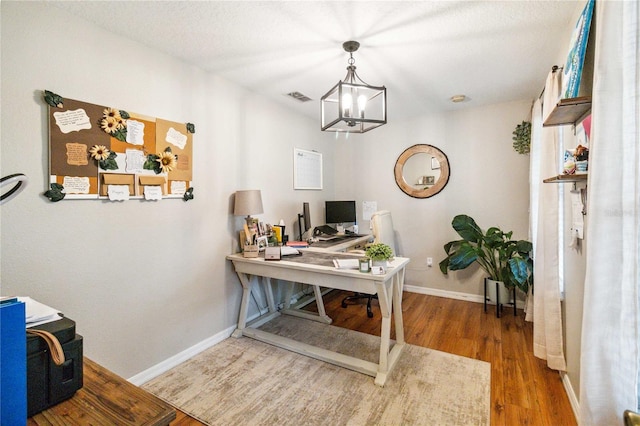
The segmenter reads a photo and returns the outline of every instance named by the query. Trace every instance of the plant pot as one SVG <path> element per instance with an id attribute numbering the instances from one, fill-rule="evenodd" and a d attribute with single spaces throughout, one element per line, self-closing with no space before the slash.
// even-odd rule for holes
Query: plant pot
<path id="1" fill-rule="evenodd" d="M 505 286 L 503 282 L 487 279 L 486 282 L 487 290 L 486 288 L 487 302 L 491 304 L 497 304 L 496 287 L 496 283 L 498 283 L 499 303 L 503 305 L 513 303 L 513 292 L 508 290 Z"/>
<path id="2" fill-rule="evenodd" d="M 378 260 L 372 259 L 371 262 L 372 262 L 372 266 L 381 266 L 384 268 L 386 268 L 387 264 L 387 260 Z"/>

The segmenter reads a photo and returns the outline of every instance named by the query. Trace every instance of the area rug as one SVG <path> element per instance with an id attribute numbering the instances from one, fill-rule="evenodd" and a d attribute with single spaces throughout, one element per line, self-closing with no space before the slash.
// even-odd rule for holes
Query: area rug
<path id="1" fill-rule="evenodd" d="M 237 338 L 230 337 L 141 386 L 178 409 L 210 425 L 488 425 L 490 421 L 490 363 L 411 345 L 407 345 L 384 387 L 375 386 L 373 377 L 339 367 L 245 337 Z M 362 357 L 377 363 L 379 337 L 288 316 L 278 318 L 265 325 L 261 329 L 349 355 Z"/>

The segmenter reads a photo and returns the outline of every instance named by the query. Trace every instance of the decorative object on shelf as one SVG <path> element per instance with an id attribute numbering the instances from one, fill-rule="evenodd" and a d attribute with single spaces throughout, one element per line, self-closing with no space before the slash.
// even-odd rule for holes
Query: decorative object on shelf
<path id="1" fill-rule="evenodd" d="M 385 86 L 370 86 L 357 75 L 353 53 L 358 50 L 360 43 L 356 41 L 348 41 L 343 43 L 343 49 L 350 54 L 346 77 L 340 81 L 321 98 L 321 131 L 356 133 L 363 133 L 387 123 L 387 111 L 386 90 Z"/>
<path id="2" fill-rule="evenodd" d="M 507 289 L 511 290 L 516 287 L 526 293 L 532 280 L 533 262 L 530 256 L 532 249 L 531 242 L 524 240 L 511 240 L 512 230 L 506 233 L 495 227 L 490 227 L 485 234 L 472 218 L 466 215 L 456 215 L 452 222 L 452 226 L 463 239 L 448 242 L 444 247 L 447 257 L 438 264 L 443 274 L 447 274 L 449 270 L 463 270 L 475 262 L 489 275 L 489 279 L 502 282 Z"/>
<path id="3" fill-rule="evenodd" d="M 426 144 L 418 144 L 410 147 L 401 153 L 396 162 L 394 169 L 394 174 L 397 186 L 406 194 L 415 198 L 428 198 L 437 194 L 442 191 L 449 181 L 450 173 L 450 165 L 447 157 L 441 150 L 434 146 Z"/>
<path id="4" fill-rule="evenodd" d="M 522 121 L 522 123 L 518 124 L 512 134 L 514 135 L 512 139 L 513 141 L 513 147 L 516 152 L 520 154 L 529 154 L 530 150 L 531 134 L 531 122 L 527 121 Z"/>
<path id="5" fill-rule="evenodd" d="M 566 150 L 564 154 L 563 165 L 563 174 L 569 174 L 567 175 L 574 174 L 576 170 L 576 168 L 574 150 Z"/>

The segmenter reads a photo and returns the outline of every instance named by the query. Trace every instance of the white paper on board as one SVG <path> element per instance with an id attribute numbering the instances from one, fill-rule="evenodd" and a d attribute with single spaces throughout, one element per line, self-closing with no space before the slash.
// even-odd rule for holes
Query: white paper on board
<path id="1" fill-rule="evenodd" d="M 170 191 L 172 195 L 183 195 L 186 191 L 186 181 L 171 181 L 171 191 Z"/>
<path id="2" fill-rule="evenodd" d="M 92 126 L 89 118 L 84 109 L 80 109 L 74 110 L 70 110 L 62 112 L 54 112 L 53 115 L 57 125 L 62 133 L 67 134 L 73 131 L 79 131 L 83 129 L 90 129 Z"/>
<path id="3" fill-rule="evenodd" d="M 144 134 L 145 124 L 141 122 L 130 119 L 127 122 L 127 129 L 126 142 L 130 144 L 137 145 L 144 145 Z"/>
<path id="4" fill-rule="evenodd" d="M 186 145 L 187 141 L 187 136 L 173 128 L 171 126 L 167 132 L 165 140 L 169 143 L 183 150 Z"/>
<path id="5" fill-rule="evenodd" d="M 108 196 L 111 201 L 124 201 L 129 200 L 129 185 L 108 185 Z"/>
<path id="6" fill-rule="evenodd" d="M 127 173 L 139 173 L 143 171 L 143 166 L 146 160 L 146 156 L 142 150 L 134 149 L 125 149 L 126 162 L 125 160 L 126 165 L 125 169 Z"/>
<path id="7" fill-rule="evenodd" d="M 63 181 L 64 193 L 69 194 L 88 194 L 90 189 L 90 183 L 88 177 L 76 177 L 64 176 Z"/>
<path id="8" fill-rule="evenodd" d="M 162 198 L 162 188 L 158 185 L 145 185 L 144 188 L 144 196 L 146 200 L 161 200 Z"/>

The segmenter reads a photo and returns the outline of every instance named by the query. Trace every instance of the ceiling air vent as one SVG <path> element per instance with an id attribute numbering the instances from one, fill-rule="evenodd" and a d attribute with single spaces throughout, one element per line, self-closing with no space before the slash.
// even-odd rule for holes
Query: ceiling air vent
<path id="1" fill-rule="evenodd" d="M 289 96 L 301 102 L 305 102 L 313 100 L 312 99 L 301 93 L 296 91 L 297 92 L 291 92 L 287 94 Z"/>

